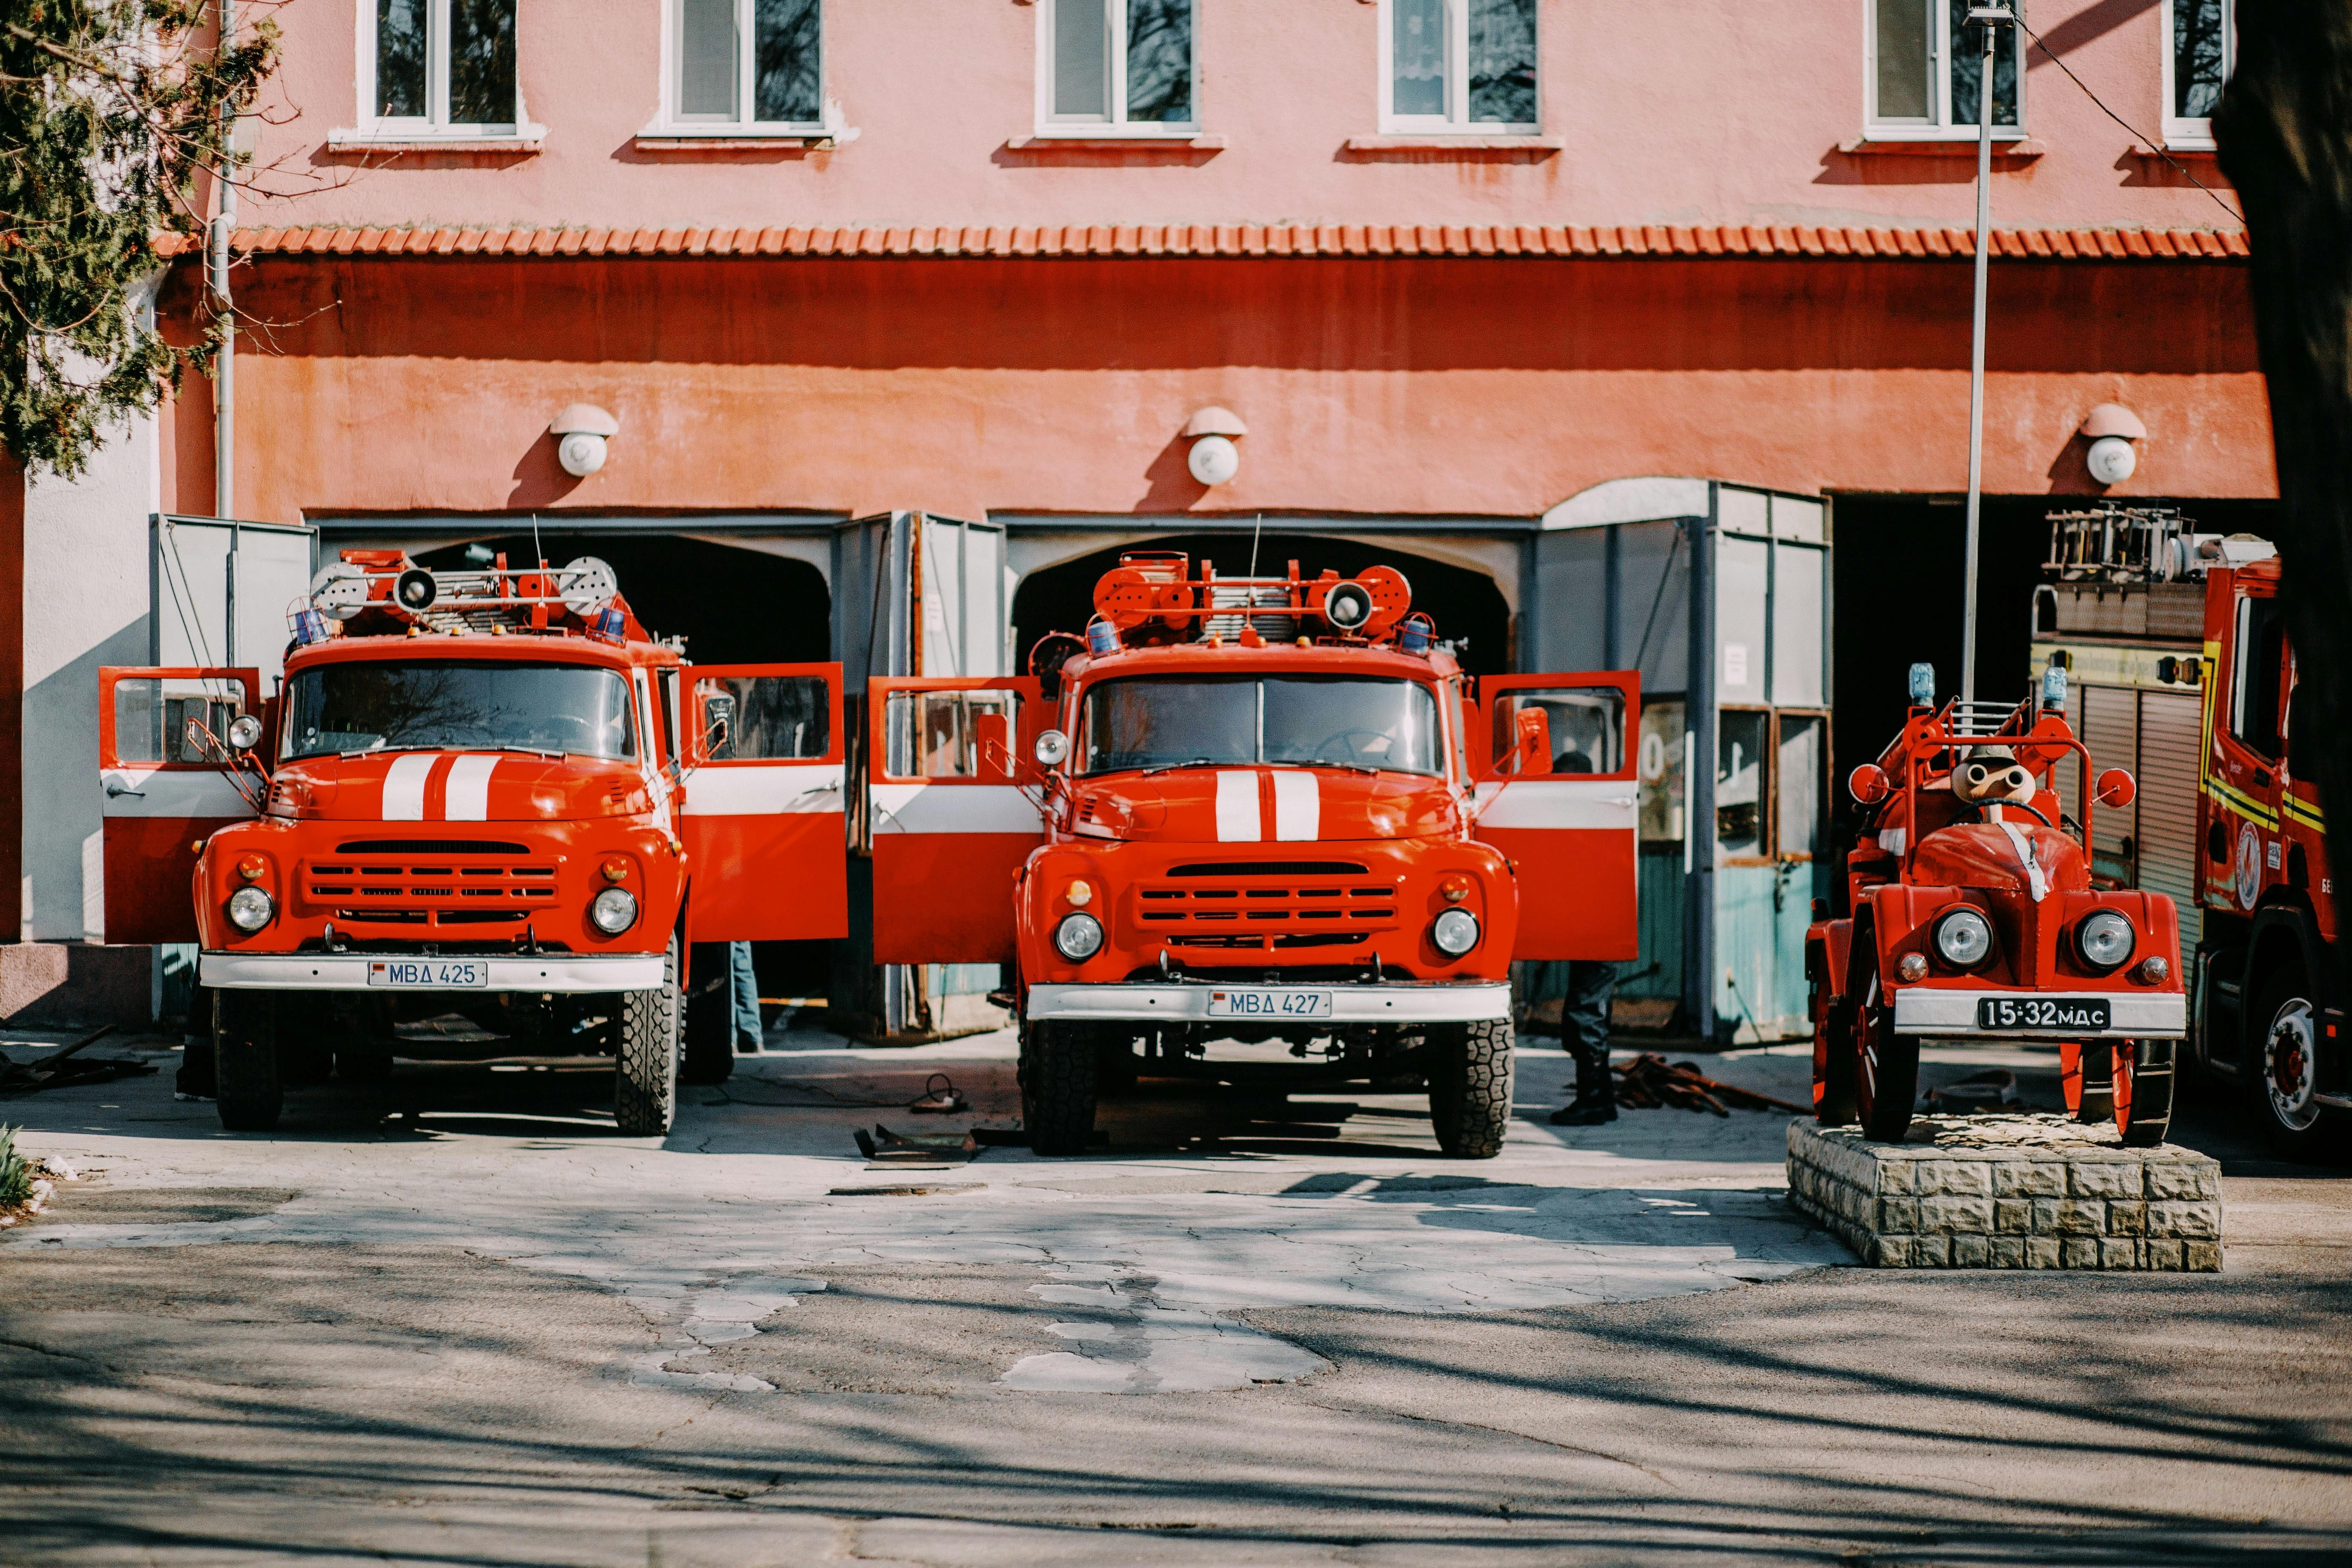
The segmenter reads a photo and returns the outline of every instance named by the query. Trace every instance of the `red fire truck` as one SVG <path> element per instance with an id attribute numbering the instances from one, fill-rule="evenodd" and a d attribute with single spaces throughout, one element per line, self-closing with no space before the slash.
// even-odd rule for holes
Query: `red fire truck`
<path id="1" fill-rule="evenodd" d="M 1076 1154 L 1089 1143 L 1099 1094 L 1145 1074 L 1273 1084 L 1425 1081 L 1440 1148 L 1458 1158 L 1498 1152 L 1511 1108 L 1513 1047 L 1508 964 L 1516 959 L 1624 959 L 1635 955 L 1636 675 L 1622 672 L 1468 678 L 1394 569 L 1235 580 L 1175 553 L 1136 553 L 1098 582 L 1085 638 L 1059 633 L 1038 643 L 1025 679 L 872 681 L 871 824 L 877 959 L 1010 964 L 1025 1123 L 1037 1152 Z M 1236 1060 L 1225 1046 L 1288 1047 Z"/>
<path id="2" fill-rule="evenodd" d="M 681 1039 L 680 999 L 688 942 L 842 936 L 846 920 L 839 666 L 694 666 L 640 626 L 601 561 L 514 570 L 499 555 L 476 571 L 426 572 L 394 552 L 348 551 L 294 606 L 282 683 L 266 695 L 252 668 L 105 668 L 100 672 L 107 929 L 113 941 L 199 943 L 199 983 L 211 994 L 218 1114 L 234 1130 L 274 1127 L 288 1083 L 382 1076 L 399 1057 L 606 1056 L 614 1061 L 614 1116 L 625 1132 L 658 1135 L 669 1128 L 679 1075 L 715 1080 L 733 1066 L 725 1033 Z M 454 1013 L 478 1027 L 438 1034 L 402 1026 Z"/>
<path id="3" fill-rule="evenodd" d="M 2070 756 L 2090 779 L 2091 757 L 2065 720 L 2065 672 L 2050 669 L 2038 704 L 1935 703 L 1932 668 L 1912 668 L 1912 706 L 1902 731 L 1877 762 L 1856 768 L 1848 787 L 1866 813 L 1859 840 L 1848 858 L 1844 916 L 1818 919 L 1809 933 L 1816 1117 L 1826 1125 L 1859 1123 L 1872 1140 L 1900 1141 L 1914 1116 L 1922 1037 L 1976 1044 L 1998 1039 L 2057 1040 L 2070 1107 L 2084 1121 L 2112 1119 L 2128 1145 L 2160 1143 L 2171 1115 L 2175 1046 L 2188 1024 L 2177 915 L 2169 897 L 2135 889 L 2095 889 L 2086 854 L 2094 805 L 2127 806 L 2136 784 L 2121 768 L 2096 774 L 2078 825 L 2064 814 L 2051 775 Z"/>
<path id="4" fill-rule="evenodd" d="M 2267 1139 L 2285 1152 L 2307 1156 L 2342 1146 L 2352 1127 L 2352 1069 L 2347 1069 L 2341 1001 L 2334 983 L 2338 930 L 2315 771 L 2298 737 L 2295 661 L 2279 604 L 2281 568 L 2276 557 L 2239 563 L 2226 556 L 2205 574 L 2203 766 L 2199 823 L 2203 936 L 2199 952 L 2200 970 L 2199 1054 L 2206 1069 L 2242 1085 Z"/>

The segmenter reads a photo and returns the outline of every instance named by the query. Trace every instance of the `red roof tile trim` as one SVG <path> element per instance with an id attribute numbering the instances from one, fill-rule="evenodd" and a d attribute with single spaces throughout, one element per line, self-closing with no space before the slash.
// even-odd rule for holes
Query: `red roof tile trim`
<path id="1" fill-rule="evenodd" d="M 1074 226 L 1064 227 L 798 227 L 751 229 L 503 229 L 265 228 L 236 230 L 232 248 L 247 255 L 676 256 L 1138 258 L 1644 257 L 1970 258 L 1974 247 L 1970 230 L 1788 226 L 1615 227 L 1366 226 Z M 2035 259 L 2234 259 L 2251 254 L 2243 231 L 2139 229 L 2094 230 L 1993 230 L 1993 255 Z M 200 250 L 200 238 L 167 236 L 158 247 L 166 256 Z"/>

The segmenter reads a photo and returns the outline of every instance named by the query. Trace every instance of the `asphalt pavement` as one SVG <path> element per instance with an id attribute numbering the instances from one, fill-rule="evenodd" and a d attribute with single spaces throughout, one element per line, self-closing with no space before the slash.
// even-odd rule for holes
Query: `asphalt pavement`
<path id="1" fill-rule="evenodd" d="M 1052 1162 L 1002 1145 L 936 1169 L 868 1169 L 851 1131 L 1011 1128 L 1018 1106 L 1006 1034 L 890 1051 L 781 1030 L 721 1088 L 688 1089 L 668 1140 L 622 1139 L 611 1129 L 607 1074 L 530 1063 L 404 1068 L 386 1082 L 295 1089 L 278 1133 L 226 1134 L 207 1104 L 174 1100 L 170 1072 L 0 1101 L 27 1149 L 78 1169 L 47 1213 L 0 1237 L 0 1563 L 472 1564 L 1843 1563 L 2323 1563 L 2352 1561 L 2352 1189 L 2346 1173 L 2273 1162 L 2225 1112 L 2192 1110 L 2179 1137 L 2223 1160 L 2228 1267 L 2217 1277 L 1866 1271 L 1781 1199 L 1785 1115 L 1638 1110 L 1602 1128 L 1550 1128 L 1569 1065 L 1554 1049 L 1522 1051 L 1518 1119 L 1497 1161 L 1444 1161 L 1414 1096 L 1271 1095 L 1150 1080 L 1105 1108 L 1098 1153 Z M 1717 1077 L 1796 1101 L 1807 1098 L 1806 1055 L 1779 1047 L 1700 1058 Z M 971 1098 L 972 1114 L 927 1119 L 900 1109 L 940 1071 Z M 2053 1058 L 2005 1055 L 2032 1096 L 2054 1094 Z M 1936 1053 L 1927 1080 L 1948 1082 L 1991 1058 Z"/>

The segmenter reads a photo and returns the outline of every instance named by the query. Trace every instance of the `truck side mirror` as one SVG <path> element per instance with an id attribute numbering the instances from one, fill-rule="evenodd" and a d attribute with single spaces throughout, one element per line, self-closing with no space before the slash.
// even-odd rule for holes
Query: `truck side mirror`
<path id="1" fill-rule="evenodd" d="M 704 725 L 703 748 L 706 755 L 718 756 L 730 745 L 737 699 L 731 694 L 719 693 L 706 697 L 703 701 Z"/>
<path id="2" fill-rule="evenodd" d="M 1008 715 L 1001 712 L 981 711 L 973 716 L 973 729 L 976 743 L 975 776 L 997 783 L 1013 782 L 1014 759 L 1011 750 L 1011 722 Z"/>
<path id="3" fill-rule="evenodd" d="M 2100 805 L 2117 809 L 2130 805 L 2136 797 L 2136 784 L 2129 772 L 2120 769 L 2109 769 L 2101 773 L 2095 781 L 2095 798 Z"/>
<path id="4" fill-rule="evenodd" d="M 1515 719 L 1517 756 L 1514 760 L 1513 773 L 1524 775 L 1548 774 L 1552 772 L 1552 756 L 1548 712 L 1538 705 L 1517 710 Z"/>
<path id="5" fill-rule="evenodd" d="M 1848 783 L 1849 792 L 1857 803 L 1869 806 L 1884 801 L 1891 792 L 1891 782 L 1884 770 L 1875 763 L 1864 763 L 1856 767 L 1850 775 Z"/>

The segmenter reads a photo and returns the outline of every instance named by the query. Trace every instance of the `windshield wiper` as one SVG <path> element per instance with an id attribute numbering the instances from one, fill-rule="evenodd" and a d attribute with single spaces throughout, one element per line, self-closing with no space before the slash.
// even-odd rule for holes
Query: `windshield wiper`
<path id="1" fill-rule="evenodd" d="M 445 742 L 417 742 L 396 745 L 384 745 L 341 751 L 335 753 L 341 760 L 402 752 L 437 751 L 467 752 L 489 751 L 533 755 L 560 761 L 570 754 L 559 749 L 509 742 L 488 742 L 462 745 Z"/>
<path id="2" fill-rule="evenodd" d="M 1194 757 L 1189 761 L 1161 764 L 1144 770 L 1141 776 L 1148 778 L 1166 772 L 1192 767 L 1216 765 L 1210 757 Z"/>

